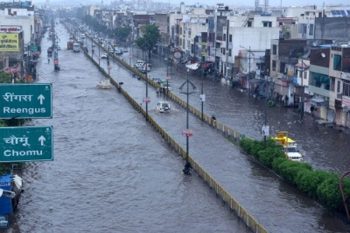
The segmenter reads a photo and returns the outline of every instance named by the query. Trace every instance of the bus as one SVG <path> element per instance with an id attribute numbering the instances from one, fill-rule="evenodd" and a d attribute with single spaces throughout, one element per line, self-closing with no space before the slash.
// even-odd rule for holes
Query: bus
<path id="1" fill-rule="evenodd" d="M 77 43 L 73 43 L 73 51 L 76 52 L 80 52 L 80 44 L 76 42 Z"/>

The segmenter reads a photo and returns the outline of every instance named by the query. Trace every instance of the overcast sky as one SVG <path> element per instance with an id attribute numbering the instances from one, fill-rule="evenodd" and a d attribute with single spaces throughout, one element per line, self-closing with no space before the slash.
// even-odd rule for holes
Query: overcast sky
<path id="1" fill-rule="evenodd" d="M 321 6 L 324 2 L 327 5 L 334 5 L 343 4 L 350 5 L 350 0 L 268 0 L 270 6 L 280 6 L 282 2 L 282 6 L 296 6 L 313 5 L 317 5 Z M 227 5 L 241 6 L 251 6 L 251 7 L 255 6 L 255 0 L 199 0 L 152 0 L 157 1 L 175 4 L 179 4 L 180 2 L 184 2 L 187 4 L 193 4 L 198 3 L 210 5 L 215 5 L 218 3 L 223 3 Z M 100 4 L 101 0 L 74 0 L 75 3 L 80 1 L 82 4 L 87 3 L 95 2 Z M 67 2 L 67 0 L 48 0 L 51 2 Z M 34 3 L 45 2 L 45 0 L 33 0 Z M 114 0 L 104 0 L 103 3 L 109 3 Z M 264 0 L 260 0 L 260 4 L 262 5 L 264 4 Z M 5 0 L 8 1 L 10 0 Z"/>
<path id="2" fill-rule="evenodd" d="M 280 6 L 282 1 L 282 6 L 294 6 L 315 5 L 321 5 L 324 3 L 323 2 L 327 5 L 342 4 L 346 4 L 350 5 L 350 0 L 269 0 L 269 5 L 272 6 Z M 194 0 L 186 0 L 185 3 L 201 3 L 210 5 L 214 5 L 217 3 L 222 3 L 230 5 L 239 5 L 243 4 L 246 6 L 254 6 L 255 4 L 255 0 L 243 0 L 245 1 L 237 0 L 200 0 L 202 1 Z M 181 0 L 170 0 L 171 3 L 177 2 L 181 2 Z M 164 2 L 169 2 L 169 0 L 158 0 Z M 260 0 L 260 4 L 264 4 L 264 0 Z"/>

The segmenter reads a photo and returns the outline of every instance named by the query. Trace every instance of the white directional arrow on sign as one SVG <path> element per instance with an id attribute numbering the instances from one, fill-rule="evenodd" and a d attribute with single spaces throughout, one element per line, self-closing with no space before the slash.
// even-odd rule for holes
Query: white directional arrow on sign
<path id="1" fill-rule="evenodd" d="M 41 135 L 38 140 L 39 140 L 39 141 L 42 147 L 43 145 L 44 147 L 44 144 L 46 140 L 46 138 L 45 137 Z"/>
<path id="2" fill-rule="evenodd" d="M 42 105 L 44 100 L 45 100 L 45 97 L 41 94 L 40 94 L 37 99 L 39 100 L 40 104 L 41 105 Z"/>

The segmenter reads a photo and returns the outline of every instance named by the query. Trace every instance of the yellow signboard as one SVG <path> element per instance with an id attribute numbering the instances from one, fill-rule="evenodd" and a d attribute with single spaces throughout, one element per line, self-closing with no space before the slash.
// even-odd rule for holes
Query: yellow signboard
<path id="1" fill-rule="evenodd" d="M 19 41 L 18 34 L 14 33 L 0 33 L 0 52 L 19 52 Z"/>

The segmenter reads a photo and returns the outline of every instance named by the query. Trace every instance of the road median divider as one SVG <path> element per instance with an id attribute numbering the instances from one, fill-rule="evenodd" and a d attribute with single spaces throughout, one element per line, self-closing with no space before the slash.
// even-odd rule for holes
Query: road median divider
<path id="1" fill-rule="evenodd" d="M 247 226 L 251 230 L 256 233 L 266 233 L 268 232 L 229 192 L 225 190 L 223 186 L 212 176 L 197 162 L 193 159 L 191 155 L 188 155 L 188 160 L 194 170 L 208 185 L 228 206 Z M 143 115 L 152 126 L 161 136 L 175 152 L 177 152 L 184 160 L 186 157 L 186 152 L 162 127 L 148 114 L 147 116 L 146 112 L 140 104 L 136 101 L 123 89 L 121 84 L 110 76 L 90 55 L 86 50 L 84 52 L 86 56 L 101 72 L 104 76 L 110 80 L 111 84 L 115 86 L 119 92 L 123 95 L 134 108 Z M 215 126 L 211 121 L 211 117 L 204 115 L 204 121 L 231 137 L 233 142 L 238 142 L 241 135 L 237 132 L 219 122 L 215 122 Z M 114 59 L 126 68 L 143 79 L 147 81 L 146 76 L 133 67 L 128 64 L 124 61 L 117 57 L 113 56 Z M 168 97 L 180 105 L 186 108 L 186 102 L 172 93 L 168 91 Z M 195 108 L 191 106 L 190 111 L 197 116 L 201 117 L 201 113 Z M 148 80 L 149 84 L 156 88 L 160 88 L 159 84 L 152 80 Z M 65 28 L 72 34 L 67 27 Z"/>

